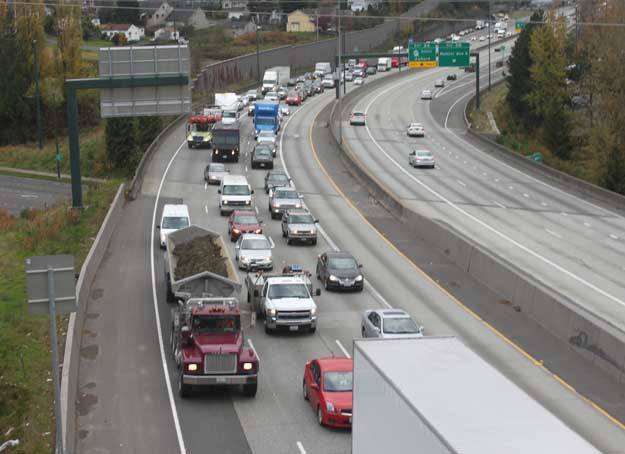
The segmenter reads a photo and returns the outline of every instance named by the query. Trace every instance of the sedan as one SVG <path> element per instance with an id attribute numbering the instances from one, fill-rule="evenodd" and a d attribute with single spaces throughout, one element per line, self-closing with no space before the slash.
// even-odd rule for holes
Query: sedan
<path id="1" fill-rule="evenodd" d="M 424 89 L 421 94 L 421 99 L 424 100 L 431 100 L 432 98 L 432 91 L 428 89 Z"/>
<path id="2" fill-rule="evenodd" d="M 350 71 L 346 71 L 344 76 L 344 80 L 347 81 L 353 81 L 354 77 L 352 72 Z"/>
<path id="3" fill-rule="evenodd" d="M 231 214 L 228 220 L 228 233 L 232 242 L 237 241 L 240 236 L 247 233 L 262 234 L 262 221 L 259 221 L 255 212 L 250 210 L 234 210 Z"/>
<path id="4" fill-rule="evenodd" d="M 268 208 L 272 219 L 280 219 L 285 211 L 296 208 L 302 208 L 302 196 L 294 188 L 286 187 L 281 187 L 269 192 L 269 197 Z"/>
<path id="5" fill-rule="evenodd" d="M 449 81 L 453 81 L 457 80 L 457 75 L 454 73 L 450 74 L 447 75 L 447 80 Z"/>
<path id="6" fill-rule="evenodd" d="M 407 131 L 407 135 L 411 137 L 424 137 L 425 133 L 423 125 L 419 123 L 412 123 L 408 126 Z"/>
<path id="7" fill-rule="evenodd" d="M 291 179 L 281 170 L 272 170 L 267 173 L 265 177 L 264 184 L 265 192 L 268 194 L 270 190 L 280 187 L 291 187 Z"/>
<path id="8" fill-rule="evenodd" d="M 270 146 L 274 157 L 276 156 L 276 135 L 271 131 L 264 130 L 266 131 L 260 131 L 257 137 L 257 142 L 258 144 L 262 143 L 266 144 Z"/>
<path id="9" fill-rule="evenodd" d="M 308 401 L 316 415 L 317 420 L 320 425 L 342 428 L 350 428 L 352 423 L 352 400 L 353 378 L 353 360 L 349 358 L 328 357 L 315 359 L 306 363 L 303 380 L 303 398 Z"/>
<path id="10" fill-rule="evenodd" d="M 258 100 L 258 94 L 257 90 L 254 89 L 247 91 L 246 95 L 250 103 L 251 102 Z"/>
<path id="11" fill-rule="evenodd" d="M 479 37 L 479 41 L 482 42 L 486 40 L 486 37 L 483 35 Z"/>
<path id="12" fill-rule="evenodd" d="M 268 145 L 263 143 L 258 143 L 255 147 L 251 157 L 251 165 L 252 169 L 259 168 L 273 168 L 273 152 L 272 148 Z"/>
<path id="13" fill-rule="evenodd" d="M 281 105 L 280 108 L 280 114 L 284 116 L 286 116 L 290 115 L 290 110 L 288 106 L 289 105 Z"/>
<path id="14" fill-rule="evenodd" d="M 366 73 L 368 75 L 373 75 L 377 74 L 377 67 L 375 66 L 369 66 L 368 68 L 367 66 Z"/>
<path id="15" fill-rule="evenodd" d="M 259 270 L 257 269 L 269 270 L 273 269 L 272 252 L 274 245 L 270 239 L 264 235 L 260 234 L 243 234 L 238 239 L 235 245 L 235 260 L 238 264 L 239 269 L 250 270 Z"/>
<path id="16" fill-rule="evenodd" d="M 361 271 L 362 265 L 358 263 L 350 253 L 330 251 L 322 254 L 318 256 L 316 271 L 317 278 L 323 282 L 326 290 L 333 290 L 349 289 L 358 291 L 362 291 L 364 286 L 364 277 Z"/>
<path id="17" fill-rule="evenodd" d="M 416 324 L 409 314 L 402 310 L 398 309 L 377 309 L 365 311 L 361 323 L 361 331 L 362 337 L 392 338 L 413 337 L 423 337 L 423 327 Z"/>
<path id="18" fill-rule="evenodd" d="M 356 111 L 352 112 L 352 113 L 350 117 L 350 125 L 360 125 L 365 126 L 366 122 L 366 117 L 365 113 Z"/>
<path id="19" fill-rule="evenodd" d="M 433 156 L 431 152 L 427 150 L 414 150 L 409 153 L 409 164 L 413 167 L 420 167 L 435 168 L 435 162 Z"/>
<path id="20" fill-rule="evenodd" d="M 358 77 L 354 79 L 354 85 L 363 85 L 364 83 L 364 79 L 360 77 Z"/>
<path id="21" fill-rule="evenodd" d="M 435 86 L 436 88 L 440 88 L 444 87 L 445 84 L 444 79 L 440 78 L 442 79 L 437 79 L 435 82 Z"/>
<path id="22" fill-rule="evenodd" d="M 302 104 L 302 99 L 301 95 L 297 92 L 295 91 L 291 91 L 287 96 L 285 101 L 287 105 L 296 105 L 298 106 Z"/>
<path id="23" fill-rule="evenodd" d="M 206 166 L 204 173 L 204 177 L 205 181 L 209 184 L 220 184 L 222 177 L 229 174 L 229 170 L 223 164 L 219 163 L 211 163 Z"/>

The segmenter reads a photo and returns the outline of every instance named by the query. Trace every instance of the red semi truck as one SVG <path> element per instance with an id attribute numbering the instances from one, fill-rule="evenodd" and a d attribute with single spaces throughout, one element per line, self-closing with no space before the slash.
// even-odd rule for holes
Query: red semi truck
<path id="1" fill-rule="evenodd" d="M 193 225 L 187 228 L 171 233 L 167 236 L 167 248 L 165 252 L 165 267 L 168 301 L 176 301 L 177 305 L 171 309 L 171 330 L 170 334 L 171 352 L 179 372 L 178 389 L 180 397 L 185 398 L 190 396 L 194 387 L 223 386 L 241 386 L 244 394 L 250 397 L 256 396 L 259 367 L 259 360 L 251 344 L 247 347 L 243 333 L 238 299 L 241 288 L 238 277 L 221 236 L 214 232 Z M 197 259 L 193 252 L 202 251 L 202 263 L 189 262 Z"/>

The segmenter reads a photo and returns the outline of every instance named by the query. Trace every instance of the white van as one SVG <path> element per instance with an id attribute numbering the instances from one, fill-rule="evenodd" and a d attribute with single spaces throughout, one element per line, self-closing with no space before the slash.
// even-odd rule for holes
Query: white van
<path id="1" fill-rule="evenodd" d="M 219 203 L 220 214 L 223 215 L 230 213 L 236 209 L 241 209 L 250 208 L 252 205 L 252 195 L 254 192 L 248 182 L 246 177 L 241 175 L 226 175 L 222 178 L 218 193 L 220 194 Z"/>
<path id="2" fill-rule="evenodd" d="M 160 231 L 160 244 L 161 248 L 165 248 L 167 235 L 170 233 L 190 226 L 190 219 L 187 205 L 181 204 L 164 204 L 160 225 L 157 227 Z"/>
<path id="3" fill-rule="evenodd" d="M 377 71 L 380 72 L 390 71 L 392 69 L 392 65 L 391 58 L 385 57 L 380 57 L 378 60 L 377 67 Z"/>

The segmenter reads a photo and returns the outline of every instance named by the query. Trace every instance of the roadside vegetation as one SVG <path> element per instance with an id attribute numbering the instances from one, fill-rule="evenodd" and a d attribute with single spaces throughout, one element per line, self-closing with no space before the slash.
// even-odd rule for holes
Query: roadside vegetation
<path id="1" fill-rule="evenodd" d="M 565 20 L 549 13 L 537 12 L 517 40 L 510 58 L 510 74 L 505 85 L 483 97 L 483 102 L 494 115 L 501 134 L 497 141 L 524 155 L 541 152 L 547 165 L 625 195 L 625 118 L 622 107 L 625 103 L 625 68 L 621 60 L 625 47 L 625 29 L 622 25 L 625 14 L 625 6 L 619 3 L 607 3 L 599 16 L 591 0 L 580 0 L 578 10 L 580 27 L 567 34 Z M 480 117 L 472 113 L 472 120 Z M 605 24 L 622 24 L 613 27 Z"/>

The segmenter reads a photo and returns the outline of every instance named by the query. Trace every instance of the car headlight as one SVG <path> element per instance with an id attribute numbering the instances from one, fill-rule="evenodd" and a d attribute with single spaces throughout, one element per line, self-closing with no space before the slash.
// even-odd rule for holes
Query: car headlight
<path id="1" fill-rule="evenodd" d="M 297 208 L 301 208 L 301 203 L 296 203 L 295 207 Z"/>
<path id="2" fill-rule="evenodd" d="M 198 367 L 198 365 L 196 364 L 189 364 L 187 368 L 189 372 L 190 371 L 193 372 L 193 371 L 197 371 Z"/>
<path id="3" fill-rule="evenodd" d="M 280 204 L 275 202 L 273 204 L 274 209 L 275 208 L 279 208 L 280 206 Z"/>
<path id="4" fill-rule="evenodd" d="M 294 234 L 298 234 L 300 232 L 296 229 L 293 229 L 289 231 Z"/>
<path id="5" fill-rule="evenodd" d="M 253 369 L 253 364 L 250 362 L 245 362 L 243 365 L 243 370 L 247 370 L 248 371 Z"/>
<path id="6" fill-rule="evenodd" d="M 222 203 L 222 205 L 227 205 L 228 203 L 228 201 L 227 200 L 223 200 Z"/>
<path id="7" fill-rule="evenodd" d="M 251 204 L 251 200 L 246 200 L 245 203 L 246 205 L 250 205 Z"/>
<path id="8" fill-rule="evenodd" d="M 330 281 L 336 281 L 339 279 L 336 276 L 332 275 L 330 275 L 329 278 Z"/>
<path id="9" fill-rule="evenodd" d="M 361 275 L 359 275 L 355 278 L 356 279 L 354 280 L 359 282 L 363 280 L 363 276 Z"/>
<path id="10" fill-rule="evenodd" d="M 262 233 L 262 229 L 258 228 L 260 229 L 256 229 L 255 232 L 256 234 L 260 234 Z"/>
<path id="11" fill-rule="evenodd" d="M 335 408 L 332 402 L 330 402 L 326 401 L 326 410 L 329 412 L 333 413 L 335 412 Z"/>
<path id="12" fill-rule="evenodd" d="M 233 233 L 238 234 L 240 233 L 240 230 L 236 228 L 233 228 Z"/>
<path id="13" fill-rule="evenodd" d="M 241 257 L 240 258 L 241 262 L 245 263 L 249 263 L 250 262 L 250 258 L 248 257 L 243 256 Z"/>
<path id="14" fill-rule="evenodd" d="M 311 310 L 311 315 L 315 315 L 317 310 L 316 307 L 313 307 Z"/>
<path id="15" fill-rule="evenodd" d="M 267 310 L 267 314 L 270 316 L 276 316 L 276 309 L 272 308 L 268 309 Z"/>

